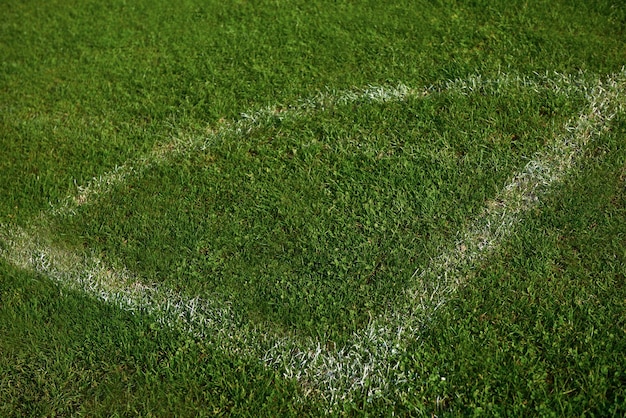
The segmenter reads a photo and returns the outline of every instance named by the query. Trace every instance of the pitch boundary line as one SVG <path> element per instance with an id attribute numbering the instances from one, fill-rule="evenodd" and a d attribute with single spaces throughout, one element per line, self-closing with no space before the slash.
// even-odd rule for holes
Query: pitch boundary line
<path id="1" fill-rule="evenodd" d="M 460 231 L 458 240 L 449 249 L 445 250 L 424 270 L 417 269 L 413 277 L 418 283 L 407 291 L 407 303 L 376 318 L 366 328 L 352 335 L 352 343 L 332 353 L 324 351 L 320 344 L 306 352 L 301 352 L 288 370 L 288 376 L 315 382 L 323 386 L 332 403 L 350 398 L 354 392 L 364 392 L 371 398 L 416 378 L 400 370 L 400 359 L 406 345 L 418 339 L 420 330 L 439 307 L 472 276 L 471 267 L 497 249 L 520 221 L 524 213 L 540 204 L 540 198 L 569 174 L 588 143 L 607 129 L 617 113 L 623 113 L 625 109 L 626 71 L 622 72 L 585 90 L 589 105 L 587 109 L 565 126 L 565 133 L 536 154 L 520 173 L 516 174 L 496 198 L 485 207 L 482 214 L 464 231 Z"/>
<path id="2" fill-rule="evenodd" d="M 623 93 L 626 75 L 625 70 L 591 86 L 579 78 L 556 75 L 555 79 L 544 77 L 541 82 L 528 78 L 503 76 L 495 80 L 485 80 L 478 76 L 465 80 L 458 80 L 422 90 L 414 90 L 401 85 L 395 88 L 373 87 L 360 91 L 322 94 L 291 109 L 267 108 L 244 116 L 241 120 L 210 132 L 207 137 L 179 139 L 161 146 L 146 157 L 120 167 L 80 188 L 78 194 L 41 217 L 71 215 L 79 205 L 94 202 L 115 185 L 151 166 L 166 161 L 173 156 L 206 149 L 218 138 L 243 135 L 277 117 L 294 117 L 333 105 L 361 101 L 390 101 L 422 96 L 438 91 L 456 91 L 468 94 L 481 90 L 517 83 L 524 88 L 584 92 L 589 103 L 588 109 L 566 126 L 566 133 L 540 152 L 511 181 L 466 231 L 460 232 L 458 241 L 431 263 L 430 267 L 415 274 L 416 286 L 407 291 L 408 303 L 374 319 L 365 329 L 353 334 L 350 345 L 327 351 L 320 341 L 272 337 L 272 331 L 262 324 L 251 324 L 244 321 L 224 302 L 199 297 L 187 299 L 170 290 L 142 284 L 128 272 L 114 270 L 96 258 L 85 259 L 52 246 L 43 229 L 28 232 L 23 230 L 0 228 L 0 236 L 8 245 L 3 254 L 8 260 L 19 267 L 37 271 L 70 288 L 79 290 L 106 302 L 111 302 L 127 310 L 152 314 L 161 325 L 181 328 L 213 345 L 235 353 L 248 354 L 281 371 L 284 376 L 306 382 L 306 387 L 324 397 L 332 404 L 352 397 L 353 393 L 365 391 L 370 398 L 414 378 L 399 371 L 397 362 L 407 344 L 414 341 L 424 323 L 467 279 L 469 267 L 498 247 L 527 210 L 538 205 L 540 196 L 571 171 L 586 144 L 608 127 L 617 112 L 624 112 Z"/>
<path id="3" fill-rule="evenodd" d="M 69 196 L 43 214 L 55 216 L 73 215 L 78 207 L 92 203 L 107 193 L 117 184 L 122 183 L 127 177 L 139 174 L 153 166 L 166 162 L 177 156 L 206 151 L 214 144 L 225 139 L 245 135 L 276 120 L 301 117 L 329 107 L 362 101 L 383 103 L 427 96 L 436 93 L 456 91 L 460 93 L 470 94 L 482 91 L 489 92 L 513 85 L 536 91 L 543 89 L 579 92 L 587 87 L 582 78 L 555 73 L 552 79 L 548 74 L 531 77 L 524 77 L 501 74 L 496 79 L 486 79 L 479 75 L 463 79 L 448 81 L 420 89 L 411 88 L 403 84 L 395 86 L 370 86 L 363 89 L 321 92 L 312 97 L 301 100 L 298 104 L 291 106 L 268 106 L 257 110 L 241 113 L 241 118 L 232 122 L 224 122 L 217 126 L 207 128 L 205 134 L 201 135 L 197 132 L 190 134 L 181 134 L 170 141 L 159 144 L 148 154 L 115 167 L 113 170 L 93 178 L 84 185 L 78 186 L 76 195 Z"/>

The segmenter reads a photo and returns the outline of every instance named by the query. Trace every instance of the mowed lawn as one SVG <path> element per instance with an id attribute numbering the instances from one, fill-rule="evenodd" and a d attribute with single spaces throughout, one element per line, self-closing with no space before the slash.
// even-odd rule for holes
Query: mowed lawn
<path id="1" fill-rule="evenodd" d="M 208 416 L 430 415 L 623 415 L 626 411 L 626 131 L 623 66 L 626 58 L 626 7 L 617 1 L 499 2 L 198 2 L 8 2 L 0 18 L 0 374 L 0 414 L 4 416 Z M 412 302 L 406 297 L 417 284 L 414 272 L 428 269 L 493 203 L 513 177 L 589 110 L 587 90 L 608 78 L 618 79 L 616 104 L 568 172 L 536 200 L 493 250 L 475 261 L 440 307 L 425 312 L 419 328 L 394 356 L 393 369 L 405 377 L 379 391 L 367 380 L 339 395 L 309 377 L 300 378 L 246 350 L 227 349 L 228 332 L 207 338 L 166 322 L 150 309 L 131 310 L 67 283 L 43 263 L 15 263 L 16 258 L 38 257 L 13 245 L 14 231 L 25 231 L 45 246 L 128 273 L 137 288 L 156 286 L 184 301 L 196 298 L 225 302 L 254 341 L 291 341 L 297 352 L 301 341 L 318 341 L 322 351 L 335 352 L 371 323 Z"/>

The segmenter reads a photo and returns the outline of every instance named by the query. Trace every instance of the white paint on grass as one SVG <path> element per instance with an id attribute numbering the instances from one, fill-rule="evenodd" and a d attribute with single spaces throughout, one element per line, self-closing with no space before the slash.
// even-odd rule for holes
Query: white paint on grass
<path id="1" fill-rule="evenodd" d="M 510 234 L 525 212 L 538 205 L 542 196 L 569 174 L 588 143 L 609 128 L 609 124 L 616 114 L 625 111 L 626 72 L 622 72 L 590 87 L 582 85 L 575 87 L 584 89 L 589 104 L 585 111 L 565 126 L 565 133 L 550 143 L 534 157 L 484 209 L 482 213 L 466 231 L 460 232 L 456 243 L 431 262 L 427 268 L 414 272 L 415 285 L 407 290 L 407 302 L 372 321 L 369 326 L 353 335 L 349 344 L 334 351 L 325 350 L 320 342 L 310 341 L 308 350 L 300 350 L 294 355 L 279 344 L 265 356 L 265 361 L 283 366 L 285 376 L 309 382 L 311 387 L 320 392 L 332 404 L 351 398 L 356 393 L 364 394 L 370 399 L 394 390 L 401 391 L 408 387 L 404 384 L 421 378 L 400 367 L 405 348 L 419 338 L 420 330 L 439 307 L 471 277 L 473 266 L 498 247 Z M 469 86 L 471 91 L 482 84 L 472 81 L 453 84 Z M 568 88 L 558 83 L 556 88 Z M 571 79 L 563 78 L 568 84 Z"/>
<path id="2" fill-rule="evenodd" d="M 572 170 L 587 143 L 606 129 L 617 112 L 623 112 L 626 71 L 622 72 L 591 85 L 582 78 L 557 75 L 526 78 L 503 75 L 492 81 L 478 76 L 416 91 L 402 85 L 395 87 L 371 87 L 357 92 L 325 93 L 287 109 L 274 107 L 243 115 L 242 119 L 233 123 L 226 123 L 202 136 L 187 137 L 164 144 L 145 157 L 124 165 L 80 188 L 76 196 L 69 198 L 47 215 L 71 215 L 80 205 L 96 202 L 114 186 L 154 165 L 163 163 L 177 155 L 206 150 L 218 141 L 244 135 L 279 118 L 297 118 L 321 109 L 343 103 L 400 101 L 441 91 L 463 94 L 488 93 L 512 86 L 536 90 L 545 89 L 567 93 L 585 93 L 589 104 L 587 109 L 567 125 L 564 134 L 550 143 L 532 159 L 486 207 L 468 229 L 459 233 L 457 242 L 430 263 L 428 267 L 413 274 L 414 286 L 406 290 L 406 302 L 375 319 L 365 328 L 351 336 L 350 343 L 342 347 L 329 349 L 325 341 L 275 337 L 270 325 L 247 323 L 225 302 L 201 297 L 187 298 L 167 288 L 146 284 L 125 270 L 118 271 L 95 257 L 84 258 L 55 246 L 44 226 L 29 232 L 0 226 L 0 240 L 4 242 L 3 256 L 17 266 L 39 272 L 69 288 L 77 290 L 130 311 L 152 315 L 160 324 L 180 328 L 209 343 L 231 352 L 258 357 L 269 366 L 278 369 L 286 377 L 301 380 L 304 391 L 324 397 L 331 404 L 352 398 L 357 392 L 371 399 L 390 391 L 403 390 L 405 383 L 421 378 L 399 366 L 407 346 L 418 339 L 420 330 L 437 309 L 470 277 L 475 264 L 497 248 L 510 233 L 526 211 L 538 205 L 542 196 Z"/>
<path id="3" fill-rule="evenodd" d="M 492 93 L 512 86 L 537 91 L 548 88 L 560 92 L 579 92 L 587 86 L 580 77 L 566 76 L 561 74 L 524 77 L 501 74 L 496 79 L 485 79 L 479 75 L 461 80 L 449 81 L 421 89 L 410 88 L 403 84 L 395 86 L 370 86 L 361 90 L 333 91 L 321 92 L 312 97 L 304 99 L 294 106 L 270 106 L 241 114 L 241 118 L 235 121 L 222 121 L 216 126 L 207 128 L 204 132 L 180 132 L 178 136 L 166 142 L 156 145 L 152 152 L 116 167 L 111 171 L 94 178 L 84 185 L 77 186 L 77 193 L 52 206 L 49 215 L 56 216 L 74 215 L 79 206 L 95 203 L 117 185 L 125 182 L 127 178 L 140 175 L 149 168 L 165 163 L 177 157 L 205 151 L 224 141 L 231 140 L 247 135 L 259 128 L 284 119 L 297 119 L 334 106 L 360 102 L 379 103 L 399 101 L 426 96 L 433 93 L 448 92 L 457 92 L 463 94 L 482 93 Z"/>
<path id="4" fill-rule="evenodd" d="M 241 320 L 231 308 L 230 304 L 217 298 L 185 297 L 169 289 L 153 284 L 147 284 L 127 271 L 115 269 L 96 257 L 83 257 L 51 244 L 49 236 L 43 231 L 39 230 L 36 234 L 14 228 L 10 230 L 0 228 L 0 238 L 4 243 L 6 248 L 1 254 L 15 266 L 39 273 L 61 284 L 66 289 L 82 292 L 101 301 L 113 304 L 127 311 L 150 315 L 161 325 L 175 327 L 191 333 L 195 337 L 232 352 L 257 356 L 258 348 L 254 346 L 254 340 L 258 340 L 258 335 L 269 332 L 257 326 L 253 329 L 251 325 Z"/>
<path id="5" fill-rule="evenodd" d="M 87 204 L 92 204 L 105 195 L 116 185 L 124 183 L 127 178 L 140 175 L 148 169 L 167 162 L 178 156 L 205 151 L 221 142 L 242 137 L 261 127 L 269 125 L 277 121 L 287 119 L 297 119 L 329 107 L 361 101 L 374 102 L 400 101 L 412 97 L 419 97 L 429 93 L 429 89 L 418 91 L 400 84 L 396 87 L 369 87 L 362 90 L 320 93 L 311 98 L 301 100 L 299 104 L 289 107 L 274 106 L 240 114 L 241 118 L 235 122 L 222 121 L 215 127 L 207 128 L 205 132 L 180 133 L 178 137 L 158 145 L 146 155 L 118 166 L 111 171 L 94 178 L 84 185 L 78 186 L 76 195 L 67 197 L 57 205 L 52 206 L 49 215 L 56 216 L 70 216 L 75 214 L 78 207 Z"/>

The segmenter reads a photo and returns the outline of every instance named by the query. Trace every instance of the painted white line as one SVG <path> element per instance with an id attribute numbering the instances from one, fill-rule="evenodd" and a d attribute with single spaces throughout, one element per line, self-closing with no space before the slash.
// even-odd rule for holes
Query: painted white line
<path id="1" fill-rule="evenodd" d="M 266 325 L 245 322 L 224 302 L 201 298 L 186 299 L 168 289 L 143 284 L 129 273 L 112 269 L 96 258 L 85 259 L 54 246 L 43 227 L 30 232 L 0 227 L 0 239 L 6 243 L 2 255 L 17 266 L 37 271 L 72 289 L 76 289 L 131 311 L 152 314 L 161 324 L 180 328 L 223 349 L 260 358 L 269 366 L 281 370 L 284 376 L 301 380 L 304 388 L 325 398 L 332 404 L 350 398 L 356 393 L 363 393 L 372 398 L 416 377 L 409 371 L 401 371 L 398 364 L 407 344 L 419 337 L 419 331 L 440 305 L 467 280 L 472 266 L 500 245 L 527 210 L 538 205 L 540 197 L 571 171 L 587 142 L 607 128 L 616 112 L 623 112 L 626 71 L 591 86 L 580 78 L 559 76 L 531 79 L 503 76 L 495 80 L 484 80 L 478 77 L 453 82 L 423 90 L 413 90 L 401 85 L 396 88 L 372 87 L 361 91 L 320 95 L 291 109 L 268 108 L 245 116 L 242 120 L 213 131 L 207 137 L 179 140 L 166 144 L 144 158 L 123 166 L 83 187 L 78 194 L 45 216 L 71 214 L 79 205 L 95 202 L 113 186 L 151 166 L 166 161 L 174 155 L 207 149 L 218 138 L 243 135 L 256 127 L 271 123 L 274 118 L 295 117 L 341 103 L 401 100 L 425 95 L 433 91 L 455 91 L 465 95 L 480 91 L 488 92 L 514 84 L 526 88 L 585 93 L 590 107 L 566 128 L 566 133 L 541 151 L 484 210 L 470 228 L 460 233 L 458 242 L 435 259 L 428 268 L 414 275 L 415 286 L 407 290 L 407 302 L 372 321 L 369 326 L 353 335 L 349 345 L 328 351 L 323 341 L 277 338 Z"/>
<path id="2" fill-rule="evenodd" d="M 178 156 L 204 151 L 223 141 L 244 136 L 261 127 L 270 125 L 277 120 L 296 119 L 334 106 L 362 102 L 379 102 L 403 101 L 411 97 L 422 97 L 437 92 L 446 92 L 455 91 L 465 94 L 470 94 L 478 92 L 491 93 L 511 86 L 538 91 L 546 88 L 559 92 L 579 92 L 586 87 L 582 74 L 578 77 L 555 74 L 524 77 L 501 74 L 494 79 L 485 79 L 479 75 L 465 79 L 446 82 L 420 89 L 411 88 L 401 84 L 394 86 L 371 86 L 358 90 L 320 92 L 315 96 L 301 100 L 298 104 L 289 107 L 279 106 L 270 106 L 256 110 L 242 113 L 240 119 L 232 122 L 226 121 L 214 127 L 209 127 L 203 132 L 181 133 L 170 141 L 159 144 L 148 154 L 118 166 L 112 170 L 97 177 L 83 185 L 77 186 L 77 193 L 52 206 L 44 216 L 62 216 L 73 215 L 79 206 L 96 203 L 99 198 L 105 195 L 116 185 L 124 182 L 127 178 L 139 175 L 149 168 L 166 162 Z"/>
<path id="3" fill-rule="evenodd" d="M 460 233 L 458 241 L 450 249 L 446 250 L 425 269 L 414 274 L 415 285 L 407 291 L 406 304 L 393 309 L 371 322 L 369 326 L 352 336 L 351 343 L 334 351 L 325 350 L 320 342 L 310 340 L 308 351 L 301 348 L 295 355 L 280 344 L 266 354 L 265 361 L 284 368 L 286 376 L 309 382 L 305 386 L 319 391 L 332 404 L 351 398 L 356 393 L 364 394 L 370 399 L 400 387 L 406 382 L 421 378 L 401 369 L 400 361 L 407 345 L 419 339 L 420 331 L 439 307 L 471 277 L 473 266 L 501 245 L 520 221 L 522 214 L 540 203 L 540 198 L 570 173 L 588 142 L 609 128 L 609 124 L 616 114 L 625 111 L 626 71 L 622 72 L 588 88 L 584 87 L 589 104 L 587 110 L 566 126 L 564 135 L 551 142 L 529 162 L 522 172 L 518 173 L 493 201 L 488 203 L 483 212 L 467 230 Z"/>
<path id="4" fill-rule="evenodd" d="M 48 216 L 72 216 L 81 205 L 96 203 L 99 198 L 107 194 L 115 185 L 123 183 L 127 178 L 138 175 L 150 168 L 166 162 L 178 156 L 205 151 L 218 143 L 247 135 L 256 129 L 269 125 L 278 120 L 296 119 L 326 108 L 359 101 L 380 102 L 404 100 L 409 97 L 419 97 L 429 93 L 429 88 L 418 91 L 399 84 L 395 87 L 383 86 L 373 86 L 361 90 L 320 93 L 310 98 L 301 100 L 300 104 L 290 107 L 275 106 L 242 113 L 241 118 L 233 122 L 224 122 L 213 128 L 207 128 L 204 133 L 196 132 L 189 134 L 182 134 L 170 141 L 158 145 L 148 154 L 118 166 L 111 171 L 94 178 L 85 185 L 77 186 L 77 194 L 66 198 L 58 204 L 51 207 L 49 212 L 41 215 Z"/>
<path id="5" fill-rule="evenodd" d="M 152 284 L 146 284 L 127 271 L 114 269 L 96 257 L 86 258 L 53 245 L 46 232 L 39 230 L 35 234 L 14 228 L 10 230 L 0 228 L 0 238 L 5 244 L 5 252 L 0 252 L 7 260 L 17 267 L 37 272 L 57 282 L 67 289 L 79 291 L 104 302 L 111 303 L 127 311 L 151 315 L 158 323 L 188 332 L 197 338 L 232 352 L 257 356 L 260 349 L 258 335 L 271 334 L 268 330 L 256 325 L 246 323 L 232 310 L 229 303 L 215 298 L 186 298 L 169 289 Z"/>

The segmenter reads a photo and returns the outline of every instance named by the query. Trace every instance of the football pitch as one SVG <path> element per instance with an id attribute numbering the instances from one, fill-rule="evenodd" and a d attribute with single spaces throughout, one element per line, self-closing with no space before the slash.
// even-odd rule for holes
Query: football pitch
<path id="1" fill-rule="evenodd" d="M 390 4 L 337 2 L 185 2 L 181 5 L 119 1 L 111 4 L 58 2 L 35 5 L 9 1 L 0 32 L 2 63 L 0 192 L 0 413 L 9 416 L 144 416 L 495 415 L 622 415 L 626 408 L 626 80 L 626 9 L 617 2 L 395 2 Z"/>

